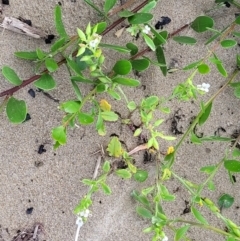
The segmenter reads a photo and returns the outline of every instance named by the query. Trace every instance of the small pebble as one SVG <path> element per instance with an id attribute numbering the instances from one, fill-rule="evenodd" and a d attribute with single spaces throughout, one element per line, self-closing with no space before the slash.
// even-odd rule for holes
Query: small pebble
<path id="1" fill-rule="evenodd" d="M 31 117 L 29 113 L 27 113 L 26 116 L 25 121 L 24 119 L 23 123 L 27 121 L 31 120 Z"/>
<path id="2" fill-rule="evenodd" d="M 26 214 L 30 215 L 28 214 L 32 214 L 33 210 L 33 207 L 31 207 L 26 210 Z"/>
<path id="3" fill-rule="evenodd" d="M 2 0 L 2 4 L 9 5 L 9 0 Z"/>
<path id="4" fill-rule="evenodd" d="M 162 20 L 157 22 L 155 26 L 156 29 L 162 29 L 164 25 L 166 25 L 170 23 L 171 21 L 171 19 L 170 18 L 166 16 L 162 16 L 161 18 Z"/>
<path id="5" fill-rule="evenodd" d="M 35 91 L 33 89 L 29 89 L 28 92 L 31 97 L 35 98 L 36 94 L 35 96 Z"/>
<path id="6" fill-rule="evenodd" d="M 46 149 L 44 149 L 44 145 L 40 145 L 38 150 L 38 154 L 42 154 L 42 153 L 46 152 Z"/>

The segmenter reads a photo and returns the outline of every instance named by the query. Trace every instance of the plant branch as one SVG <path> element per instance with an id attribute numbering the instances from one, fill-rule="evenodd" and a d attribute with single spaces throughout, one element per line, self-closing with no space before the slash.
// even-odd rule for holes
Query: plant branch
<path id="1" fill-rule="evenodd" d="M 41 75 L 35 75 L 28 79 L 23 81 L 21 85 L 17 86 L 14 87 L 2 92 L 0 92 L 0 97 L 6 96 L 10 96 L 12 95 L 19 90 L 35 81 L 40 78 L 42 74 L 47 73 L 48 73 L 48 70 L 44 70 L 44 71 L 39 74 Z M 102 34 L 104 36 L 116 26 L 126 19 L 124 18 L 120 18 L 110 25 Z M 148 3 L 148 0 L 146 0 L 134 9 L 133 10 L 132 12 L 136 12 L 138 11 Z M 66 59 L 65 58 L 56 63 L 60 66 L 65 63 L 66 63 Z M 77 35 L 71 37 L 71 40 L 75 40 L 75 39 Z M 76 56 L 77 52 L 77 50 L 71 55 Z"/>

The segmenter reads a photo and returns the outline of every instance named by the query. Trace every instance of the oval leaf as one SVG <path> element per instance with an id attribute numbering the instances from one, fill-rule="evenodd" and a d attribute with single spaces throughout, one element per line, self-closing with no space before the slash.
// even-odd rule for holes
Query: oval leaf
<path id="1" fill-rule="evenodd" d="M 119 176 L 124 179 L 128 179 L 131 178 L 131 174 L 128 170 L 124 169 L 118 169 L 120 170 L 116 170 L 115 173 Z"/>
<path id="2" fill-rule="evenodd" d="M 4 66 L 2 69 L 2 73 L 5 78 L 12 84 L 16 86 L 18 86 L 22 84 L 22 81 L 18 76 L 14 70 L 7 66 Z"/>
<path id="3" fill-rule="evenodd" d="M 84 125 L 88 125 L 94 122 L 94 117 L 86 113 L 80 112 L 78 115 L 78 119 L 80 124 Z"/>
<path id="4" fill-rule="evenodd" d="M 138 13 L 134 14 L 135 15 L 129 17 L 128 20 L 130 24 L 141 24 L 149 22 L 153 17 L 153 15 L 149 13 Z"/>
<path id="5" fill-rule="evenodd" d="M 58 65 L 54 59 L 50 58 L 49 58 L 45 60 L 45 63 L 46 67 L 49 72 L 53 72 L 57 70 L 58 69 Z"/>
<path id="6" fill-rule="evenodd" d="M 79 110 L 80 106 L 80 102 L 74 101 L 69 101 L 62 103 L 60 107 L 66 112 L 69 113 L 75 113 Z"/>
<path id="7" fill-rule="evenodd" d="M 197 67 L 200 74 L 206 74 L 210 72 L 210 69 L 208 65 L 206 64 L 201 64 Z"/>
<path id="8" fill-rule="evenodd" d="M 182 239 L 183 238 L 190 227 L 190 225 L 185 225 L 187 226 L 184 226 L 176 230 L 174 238 L 174 241 L 178 241 Z"/>
<path id="9" fill-rule="evenodd" d="M 163 50 L 161 46 L 158 46 L 156 50 L 156 54 L 158 62 L 158 63 L 162 65 L 161 67 L 160 65 L 160 68 L 164 76 L 168 75 L 167 74 L 167 69 L 166 62 Z"/>
<path id="10" fill-rule="evenodd" d="M 132 56 L 138 53 L 138 48 L 135 44 L 131 43 L 127 43 L 126 46 L 131 52 L 130 53 Z"/>
<path id="11" fill-rule="evenodd" d="M 226 40 L 221 41 L 221 46 L 224 48 L 229 48 L 233 47 L 238 43 L 234 40 L 230 39 L 226 39 Z"/>
<path id="12" fill-rule="evenodd" d="M 132 68 L 138 71 L 142 71 L 148 68 L 150 64 L 150 62 L 146 59 L 136 59 L 131 61 L 132 64 Z"/>
<path id="13" fill-rule="evenodd" d="M 207 224 L 209 223 L 207 221 L 202 215 L 196 208 L 192 206 L 191 209 L 191 211 L 194 216 L 200 223 L 208 225 Z"/>
<path id="14" fill-rule="evenodd" d="M 104 11 L 106 14 L 110 11 L 109 10 L 113 8 L 116 3 L 117 0 L 106 0 L 104 4 Z"/>
<path id="15" fill-rule="evenodd" d="M 134 179 L 139 182 L 144 182 L 148 177 L 148 172 L 145 170 L 137 170 L 137 171 L 134 175 Z"/>
<path id="16" fill-rule="evenodd" d="M 214 24 L 214 23 L 213 19 L 207 16 L 201 16 L 197 17 L 193 22 L 192 21 L 191 28 L 197 32 L 202 32 L 207 31 L 207 27 L 210 28 L 212 28 Z"/>
<path id="17" fill-rule="evenodd" d="M 143 36 L 146 43 L 152 51 L 155 51 L 156 48 L 154 42 L 153 41 L 148 35 L 144 34 Z"/>
<path id="18" fill-rule="evenodd" d="M 26 103 L 22 100 L 18 100 L 13 97 L 11 97 L 8 101 L 6 106 L 6 110 L 7 116 L 10 122 L 15 123 L 22 123 L 26 118 L 27 112 L 27 108 Z"/>
<path id="19" fill-rule="evenodd" d="M 134 79 L 120 77 L 116 77 L 111 80 L 115 83 L 117 83 L 123 85 L 129 86 L 131 87 L 135 87 L 140 85 L 140 82 L 138 80 Z"/>
<path id="20" fill-rule="evenodd" d="M 43 74 L 35 83 L 34 81 L 34 85 L 38 88 L 45 90 L 50 90 L 55 88 L 56 84 L 56 83 L 52 76 L 48 74 Z"/>
<path id="21" fill-rule="evenodd" d="M 234 202 L 234 198 L 228 194 L 223 194 L 218 200 L 218 206 L 221 208 L 219 209 L 224 208 L 230 208 Z"/>
<path id="22" fill-rule="evenodd" d="M 14 55 L 19 58 L 27 60 L 34 60 L 38 59 L 38 57 L 36 51 L 24 52 L 26 51 L 21 51 L 19 52 L 15 52 Z"/>
<path id="23" fill-rule="evenodd" d="M 122 75 L 126 75 L 131 71 L 132 67 L 131 62 L 127 60 L 120 60 L 118 61 L 117 61 L 113 68 L 114 72 L 117 74 Z"/>
<path id="24" fill-rule="evenodd" d="M 152 216 L 151 210 L 150 212 L 148 209 L 141 207 L 137 207 L 136 210 L 137 213 L 144 218 L 152 218 L 153 214 Z"/>
<path id="25" fill-rule="evenodd" d="M 62 145 L 64 145 L 66 142 L 66 131 L 64 127 L 62 126 L 61 126 L 54 128 L 52 131 L 52 138 L 56 141 Z"/>
<path id="26" fill-rule="evenodd" d="M 205 108 L 204 112 L 199 119 L 198 123 L 200 124 L 198 125 L 203 125 L 205 123 L 209 116 L 211 112 L 212 106 L 212 102 Z"/>
<path id="27" fill-rule="evenodd" d="M 240 161 L 234 160 L 225 160 L 224 162 L 224 166 L 228 171 L 235 172 L 240 172 Z"/>
<path id="28" fill-rule="evenodd" d="M 177 37 L 173 37 L 173 40 L 179 43 L 184 44 L 194 45 L 197 41 L 197 40 L 191 37 L 185 36 L 175 36 Z"/>
<path id="29" fill-rule="evenodd" d="M 118 115 L 115 113 L 111 111 L 103 111 L 105 112 L 101 112 L 101 116 L 103 120 L 108 121 L 117 121 L 118 119 Z"/>

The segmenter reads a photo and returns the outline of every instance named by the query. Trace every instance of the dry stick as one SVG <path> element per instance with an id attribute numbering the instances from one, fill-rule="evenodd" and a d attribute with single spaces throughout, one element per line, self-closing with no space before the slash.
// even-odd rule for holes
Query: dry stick
<path id="1" fill-rule="evenodd" d="M 131 6 L 136 0 L 130 0 L 128 1 L 122 5 L 118 7 L 115 8 L 108 13 L 108 16 L 111 16 L 117 13 L 123 9 L 125 9 Z"/>
<path id="2" fill-rule="evenodd" d="M 46 70 L 39 75 L 36 75 L 26 80 L 25 79 L 21 85 L 20 85 L 7 90 L 0 93 L 0 97 L 7 96 L 11 96 L 15 92 L 29 84 L 40 78 L 42 74 L 47 73 L 49 72 Z M 103 35 L 105 35 L 110 31 L 116 26 L 125 20 L 125 18 L 121 18 L 117 20 L 106 29 L 102 34 Z M 146 0 L 134 9 L 133 10 L 132 12 L 136 12 L 138 11 L 148 3 L 148 0 Z M 66 63 L 66 59 L 63 59 L 57 63 L 58 65 L 59 66 L 65 63 Z M 76 50 L 73 54 L 73 56 L 76 56 L 77 52 Z"/>

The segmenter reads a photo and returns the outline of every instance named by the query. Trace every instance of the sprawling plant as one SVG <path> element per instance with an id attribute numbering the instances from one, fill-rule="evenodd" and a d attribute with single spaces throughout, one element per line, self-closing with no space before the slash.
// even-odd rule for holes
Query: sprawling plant
<path id="1" fill-rule="evenodd" d="M 205 15 L 196 17 L 192 22 L 181 27 L 171 35 L 165 30 L 157 30 L 162 23 L 158 26 L 153 26 L 151 21 L 153 16 L 150 12 L 157 4 L 157 0 L 144 1 L 132 11 L 128 10 L 113 9 L 117 0 L 105 0 L 103 11 L 89 0 L 84 1 L 95 9 L 104 20 L 95 24 L 89 23 L 85 29 L 77 29 L 77 35 L 69 37 L 62 22 L 60 5 L 55 8 L 55 24 L 59 38 L 52 45 L 48 53 L 39 48 L 34 51 L 15 52 L 16 57 L 28 60 L 35 61 L 35 76 L 23 81 L 10 66 L 3 66 L 2 74 L 14 87 L 0 93 L 0 97 L 4 97 L 1 107 L 2 112 L 5 108 L 8 119 L 15 124 L 24 122 L 27 115 L 27 106 L 24 100 L 17 99 L 13 94 L 31 83 L 37 88 L 43 91 L 49 91 L 57 87 L 57 82 L 52 76 L 64 63 L 69 73 L 69 80 L 75 93 L 76 97 L 60 104 L 59 109 L 64 113 L 61 123 L 51 131 L 55 149 L 67 143 L 67 132 L 69 128 L 73 128 L 78 125 L 94 125 L 99 135 L 104 136 L 106 133 L 105 126 L 107 122 L 114 122 L 121 118 L 122 125 L 132 126 L 133 137 L 141 137 L 144 142 L 129 152 L 116 136 L 112 138 L 107 147 L 108 161 L 103 154 L 104 162 L 100 176 L 97 177 L 97 169 L 92 179 L 85 179 L 81 182 L 89 186 L 89 190 L 76 207 L 74 211 L 77 217 L 78 228 L 75 241 L 77 241 L 80 228 L 88 218 L 92 203 L 92 195 L 100 189 L 106 194 L 111 194 L 111 189 L 107 182 L 108 176 L 113 172 L 120 177 L 126 179 L 132 178 L 143 183 L 148 177 L 148 172 L 138 167 L 133 160 L 134 153 L 144 150 L 156 161 L 156 182 L 140 191 L 134 190 L 131 195 L 138 203 L 136 211 L 140 216 L 149 220 L 149 226 L 143 232 L 152 233 L 152 240 L 162 240 L 167 241 L 167 229 L 174 231 L 174 240 L 189 240 L 187 231 L 194 226 L 213 231 L 223 235 L 227 241 L 233 241 L 240 240 L 240 229 L 238 225 L 222 215 L 221 209 L 230 207 L 235 200 L 231 195 L 225 194 L 220 197 L 217 203 L 202 194 L 205 188 L 215 190 L 214 177 L 221 167 L 229 173 L 230 181 L 234 182 L 233 173 L 240 172 L 240 151 L 236 148 L 239 138 L 229 138 L 217 136 L 198 136 L 195 132 L 196 127 L 204 125 L 211 113 L 214 100 L 229 86 L 234 89 L 234 96 L 240 98 L 240 82 L 235 82 L 240 66 L 240 56 L 236 55 L 236 67 L 233 73 L 227 73 L 222 60 L 218 56 L 216 51 L 220 48 L 231 48 L 237 44 L 236 38 L 240 37 L 238 30 L 240 23 L 240 16 L 221 30 L 215 29 L 213 17 Z M 166 120 L 154 118 L 157 111 L 167 116 L 172 111 L 165 106 L 167 102 L 175 98 L 182 101 L 188 101 L 200 98 L 202 94 L 209 92 L 210 83 L 195 84 L 194 79 L 199 74 L 209 74 L 210 70 L 209 63 L 213 64 L 221 75 L 226 78 L 225 84 L 213 94 L 207 102 L 200 102 L 199 112 L 186 131 L 174 146 L 171 143 L 164 154 L 159 151 L 162 141 L 174 141 L 176 137 L 166 135 L 161 129 L 161 124 Z M 188 137 L 192 143 L 199 144 L 208 141 L 221 141 L 235 143 L 226 150 L 218 164 L 211 165 L 202 167 L 200 171 L 205 173 L 207 177 L 203 183 L 194 183 L 178 175 L 177 170 L 173 170 L 177 154 L 182 144 Z M 171 96 L 163 97 L 152 95 L 142 99 L 139 104 L 133 100 L 129 100 L 121 87 L 125 86 L 133 88 L 140 85 L 139 80 L 129 77 L 133 71 L 146 71 L 151 64 L 157 66 L 165 77 L 169 72 L 190 71 L 189 77 L 174 88 Z M 198 39 L 188 36 L 177 35 L 188 26 L 198 33 L 209 31 L 212 35 L 205 44 L 208 48 L 205 55 L 181 69 L 176 68 L 172 69 L 167 68 L 163 47 L 171 37 L 178 44 L 195 45 Z M 179 182 L 188 192 L 190 196 L 189 209 L 196 221 L 187 220 L 180 217 L 169 218 L 164 211 L 163 202 L 175 201 L 175 194 L 168 192 L 168 181 L 170 177 Z M 125 46 L 111 45 L 103 42 L 102 37 L 122 21 L 129 21 L 127 31 L 134 36 L 139 36 L 146 42 L 146 48 L 140 52 L 137 45 L 127 42 Z M 123 98 L 129 110 L 129 118 L 124 119 L 112 109 L 111 104 L 106 99 L 107 94 L 111 99 L 119 101 Z M 125 57 L 117 60 L 111 69 L 106 70 L 104 66 L 105 57 L 104 52 L 105 48 L 122 53 Z M 224 223 L 228 231 L 212 226 L 202 213 L 203 208 L 207 209 Z M 240 7 L 238 1 L 215 0 L 216 8 L 231 4 Z M 140 126 L 133 126 L 130 116 L 137 113 L 141 121 Z M 107 27 L 110 16 L 117 12 L 120 18 Z M 111 162 L 111 157 L 120 159 L 123 164 L 116 168 Z M 86 95 L 81 94 L 85 84 L 91 86 L 90 91 Z M 151 59 L 145 55 L 150 51 L 154 51 L 156 58 Z M 129 0 L 125 6 L 131 5 L 134 1 Z M 99 158 L 97 168 L 101 163 Z M 63 59 L 58 61 L 60 55 Z"/>

